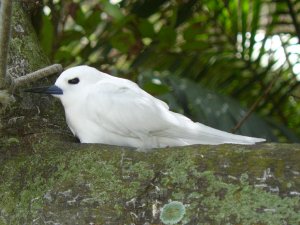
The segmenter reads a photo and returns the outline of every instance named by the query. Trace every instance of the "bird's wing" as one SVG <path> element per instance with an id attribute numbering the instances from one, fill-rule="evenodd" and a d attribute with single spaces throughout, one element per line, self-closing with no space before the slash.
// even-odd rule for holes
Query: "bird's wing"
<path id="1" fill-rule="evenodd" d="M 168 115 L 169 109 L 167 104 L 158 99 L 155 98 L 141 89 L 134 83 L 130 81 L 118 78 L 101 81 L 94 85 L 89 92 L 87 99 L 88 112 L 92 113 L 91 117 L 102 127 L 108 131 L 122 136 L 135 137 L 147 136 L 150 134 L 154 134 L 170 128 L 173 124 L 172 119 Z"/>
<path id="2" fill-rule="evenodd" d="M 87 112 L 90 113 L 89 117 L 96 123 L 104 129 L 111 133 L 124 137 L 138 138 L 146 143 L 150 142 L 150 147 L 160 146 L 155 142 L 161 142 L 163 146 L 170 146 L 194 144 L 215 144 L 228 143 L 251 144 L 265 140 L 261 139 L 232 134 L 209 127 L 202 124 L 193 122 L 185 116 L 169 111 L 167 104 L 155 98 L 141 89 L 134 83 L 130 81 L 117 78 L 112 78 L 97 83 L 91 88 L 87 97 Z M 156 138 L 151 142 L 152 137 Z"/>

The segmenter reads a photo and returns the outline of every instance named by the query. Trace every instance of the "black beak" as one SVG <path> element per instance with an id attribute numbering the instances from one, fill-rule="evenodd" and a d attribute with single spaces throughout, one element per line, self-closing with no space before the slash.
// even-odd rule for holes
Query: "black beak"
<path id="1" fill-rule="evenodd" d="M 51 85 L 53 86 L 41 87 L 32 88 L 24 90 L 24 92 L 38 93 L 45 94 L 57 95 L 61 95 L 63 94 L 63 90 L 57 86 L 55 85 Z"/>

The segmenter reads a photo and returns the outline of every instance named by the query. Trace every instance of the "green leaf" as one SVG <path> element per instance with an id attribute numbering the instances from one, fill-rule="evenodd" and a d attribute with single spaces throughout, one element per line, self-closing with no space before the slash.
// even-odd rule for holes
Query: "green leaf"
<path id="1" fill-rule="evenodd" d="M 242 54 L 242 58 L 246 57 L 245 56 L 246 50 L 246 45 L 247 35 L 246 37 L 247 31 L 247 25 L 249 10 L 249 1 L 247 0 L 242 0 L 240 1 L 241 7 L 241 25 L 242 43 L 242 47 L 243 49 Z"/>
<path id="2" fill-rule="evenodd" d="M 239 0 L 232 0 L 228 2 L 229 4 L 229 10 L 230 18 L 227 18 L 231 21 L 232 27 L 231 25 L 232 29 L 232 32 L 235 37 L 237 36 L 239 28 L 238 29 L 239 18 L 238 16 Z"/>
<path id="3" fill-rule="evenodd" d="M 58 62 L 66 64 L 68 64 L 72 62 L 72 55 L 70 51 L 66 49 L 65 50 L 59 49 L 59 50 L 55 52 L 55 58 Z"/>
<path id="4" fill-rule="evenodd" d="M 152 94 L 153 95 L 160 95 L 168 93 L 170 90 L 170 89 L 167 85 L 152 83 L 154 82 L 148 82 L 144 84 L 143 87 L 144 90 Z"/>
<path id="5" fill-rule="evenodd" d="M 126 32 L 122 32 L 115 35 L 110 39 L 110 42 L 114 48 L 118 49 L 120 51 L 125 53 L 129 51 L 131 47 L 135 44 L 135 39 L 134 35 L 130 32 L 128 31 L 124 31 Z"/>
<path id="6" fill-rule="evenodd" d="M 86 32 L 86 34 L 90 34 L 94 32 L 101 22 L 100 12 L 98 11 L 94 11 L 86 18 L 85 22 L 83 26 Z"/>
<path id="7" fill-rule="evenodd" d="M 136 1 L 133 6 L 132 9 L 132 13 L 137 15 L 143 18 L 146 18 L 155 13 L 160 11 L 159 9 L 161 5 L 168 1 L 166 0 L 145 0 L 141 1 Z"/>
<path id="8" fill-rule="evenodd" d="M 261 7 L 261 1 L 259 0 L 254 0 L 253 3 L 252 8 L 253 6 L 252 15 L 251 33 L 250 41 L 249 52 L 249 54 L 250 58 L 252 54 L 254 49 L 253 49 L 256 42 L 255 41 L 255 36 L 259 27 Z"/>
<path id="9" fill-rule="evenodd" d="M 86 17 L 86 16 L 82 10 L 81 7 L 78 7 L 76 11 L 75 18 L 76 23 L 79 25 L 83 26 L 85 25 Z"/>
<path id="10" fill-rule="evenodd" d="M 152 24 L 146 19 L 141 19 L 138 25 L 139 31 L 141 32 L 142 36 L 143 37 L 147 37 L 152 38 L 155 36 L 155 32 L 154 29 L 153 24 Z"/>
<path id="11" fill-rule="evenodd" d="M 41 45 L 47 54 L 51 54 L 52 50 L 53 43 L 54 37 L 54 28 L 51 22 L 50 17 L 51 16 L 43 15 L 42 22 L 43 25 L 41 31 L 40 35 Z"/>
<path id="12" fill-rule="evenodd" d="M 74 41 L 79 40 L 84 36 L 83 32 L 72 29 L 71 30 L 67 30 L 63 33 L 63 37 L 62 40 L 61 45 L 67 45 L 71 42 Z"/>
<path id="13" fill-rule="evenodd" d="M 176 39 L 176 35 L 177 35 L 175 30 L 171 27 L 167 26 L 163 26 L 159 32 L 158 31 L 158 35 L 157 35 L 160 42 L 159 44 L 163 47 L 165 47 L 170 46 L 174 44 Z"/>
<path id="14" fill-rule="evenodd" d="M 201 24 L 192 24 L 186 28 L 183 33 L 185 41 L 194 41 L 200 37 L 202 36 L 204 38 L 201 38 L 203 41 L 208 40 L 209 35 L 207 33 L 203 33 Z"/>
<path id="15" fill-rule="evenodd" d="M 176 23 L 175 25 L 176 27 L 183 23 L 184 22 L 193 15 L 193 11 L 194 13 L 200 6 L 200 4 L 198 0 L 191 0 L 187 1 L 183 1 L 183 4 L 182 4 L 178 6 L 178 10 L 176 19 Z"/>
<path id="16" fill-rule="evenodd" d="M 114 5 L 112 4 L 108 1 L 107 1 L 103 4 L 104 8 L 104 11 L 109 15 L 112 17 L 118 22 L 124 19 L 124 16 L 120 9 L 118 5 Z"/>

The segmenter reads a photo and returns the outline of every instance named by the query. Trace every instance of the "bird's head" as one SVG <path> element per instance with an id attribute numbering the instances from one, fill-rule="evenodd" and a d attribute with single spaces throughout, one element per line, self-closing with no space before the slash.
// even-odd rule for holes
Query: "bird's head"
<path id="1" fill-rule="evenodd" d="M 25 90 L 27 92 L 39 93 L 46 94 L 50 94 L 56 97 L 61 99 L 62 101 L 67 98 L 76 98 L 83 94 L 86 89 L 87 91 L 90 85 L 94 84 L 108 75 L 103 73 L 92 67 L 86 66 L 77 66 L 68 69 L 63 72 L 57 79 L 54 85 L 45 87 L 38 87 Z"/>

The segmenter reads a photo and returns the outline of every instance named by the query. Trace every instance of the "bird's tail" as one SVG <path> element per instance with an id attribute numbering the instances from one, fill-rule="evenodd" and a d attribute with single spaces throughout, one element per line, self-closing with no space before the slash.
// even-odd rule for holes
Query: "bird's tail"
<path id="1" fill-rule="evenodd" d="M 211 145 L 215 145 L 228 143 L 235 144 L 251 145 L 259 142 L 263 142 L 266 140 L 262 138 L 257 138 L 233 134 L 212 128 L 207 126 L 200 123 L 195 123 L 189 119 L 179 114 L 174 113 L 178 121 L 178 125 L 174 127 L 168 131 L 168 143 L 172 138 L 176 143 L 173 145 L 179 145 L 178 141 L 182 142 L 180 145 L 206 144 Z M 166 145 L 172 145 L 172 142 Z"/>

